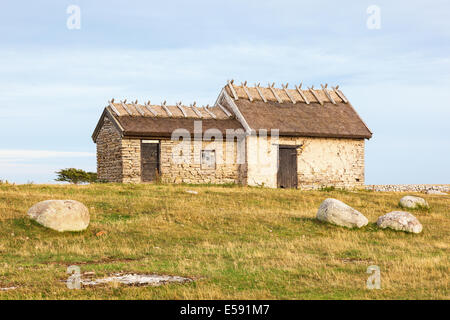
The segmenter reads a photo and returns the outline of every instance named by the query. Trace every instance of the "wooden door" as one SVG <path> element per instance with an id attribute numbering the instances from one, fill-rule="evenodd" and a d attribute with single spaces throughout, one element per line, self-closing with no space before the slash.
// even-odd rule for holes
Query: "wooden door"
<path id="1" fill-rule="evenodd" d="M 289 146 L 279 145 L 279 158 L 277 180 L 279 188 L 297 188 L 297 182 L 298 178 L 297 173 L 297 152 L 295 146 Z"/>
<path id="2" fill-rule="evenodd" d="M 159 174 L 160 166 L 159 156 L 160 146 L 159 141 L 155 141 L 151 140 L 150 142 L 143 140 L 141 143 L 141 176 L 142 182 L 150 182 L 155 181 Z"/>

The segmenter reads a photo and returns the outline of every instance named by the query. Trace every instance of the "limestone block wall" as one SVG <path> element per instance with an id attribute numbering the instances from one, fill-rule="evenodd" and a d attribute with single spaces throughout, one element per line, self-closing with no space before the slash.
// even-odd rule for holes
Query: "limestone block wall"
<path id="1" fill-rule="evenodd" d="M 269 137 L 252 136 L 247 137 L 246 149 L 247 157 L 247 185 L 252 186 L 262 186 L 276 188 L 277 186 L 277 169 L 278 149 L 277 142 Z"/>
<path id="2" fill-rule="evenodd" d="M 97 167 L 98 179 L 110 182 L 122 182 L 122 164 L 121 141 L 121 136 L 109 119 L 105 117 L 104 123 L 97 137 L 96 145 L 97 151 Z"/>
<path id="3" fill-rule="evenodd" d="M 141 139 L 123 139 L 121 142 L 122 165 L 123 167 L 122 177 L 123 176 L 122 182 L 127 183 L 141 183 Z"/>
<path id="4" fill-rule="evenodd" d="M 166 139 L 161 140 L 160 159 L 161 181 L 169 183 L 210 183 L 214 184 L 233 183 L 255 186 L 277 187 L 278 144 L 301 145 L 297 150 L 298 186 L 305 189 L 333 186 L 347 188 L 364 186 L 364 139 L 356 139 L 308 138 L 280 137 L 279 138 L 248 136 L 245 142 L 245 162 L 237 163 L 237 156 L 238 142 L 232 142 L 233 148 L 227 148 L 225 141 L 215 142 L 203 141 L 191 142 L 180 149 L 179 142 Z M 99 179 L 111 182 L 141 183 L 141 139 L 122 139 L 119 133 L 109 119 L 105 118 L 104 124 L 97 137 L 97 170 Z M 216 150 L 216 168 L 209 168 L 202 166 L 200 159 L 201 151 L 207 149 Z M 190 153 L 190 161 L 180 161 L 185 158 L 186 153 Z"/>
<path id="5" fill-rule="evenodd" d="M 278 145 L 301 145 L 297 150 L 297 166 L 298 184 L 299 188 L 308 189 L 319 188 L 325 186 L 333 186 L 341 188 L 350 188 L 364 185 L 364 139 L 305 138 L 285 137 L 276 138 L 249 136 L 247 140 L 248 165 L 247 172 L 247 181 L 248 185 L 262 185 L 273 188 L 277 187 L 278 155 Z"/>
<path id="6" fill-rule="evenodd" d="M 344 139 L 322 138 L 294 139 L 303 146 L 298 150 L 298 177 L 299 185 L 303 188 L 317 188 L 323 186 L 333 186 L 341 188 L 352 188 L 364 185 L 364 151 L 365 143 L 364 139 Z"/>
<path id="7" fill-rule="evenodd" d="M 177 141 L 167 140 L 161 140 L 161 181 L 168 183 L 190 183 L 195 184 L 210 183 L 214 184 L 235 183 L 243 183 L 242 173 L 244 164 L 236 163 L 237 151 L 237 144 L 235 141 L 232 148 L 227 148 L 225 141 L 213 142 L 200 141 L 192 142 L 181 147 Z M 201 150 L 215 150 L 216 156 L 216 164 L 215 168 L 205 168 L 201 163 Z"/>

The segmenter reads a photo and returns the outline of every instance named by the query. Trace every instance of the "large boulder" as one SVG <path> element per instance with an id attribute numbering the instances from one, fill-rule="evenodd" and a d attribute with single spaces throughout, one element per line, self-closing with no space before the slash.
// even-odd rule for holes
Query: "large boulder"
<path id="1" fill-rule="evenodd" d="M 337 225 L 351 228 L 355 227 L 360 228 L 368 224 L 368 219 L 361 213 L 342 202 L 336 199 L 328 198 L 322 202 L 318 210 L 316 218 L 319 220 L 331 223 Z"/>
<path id="2" fill-rule="evenodd" d="M 422 230 L 422 226 L 416 217 L 411 214 L 407 212 L 398 211 L 394 211 L 379 217 L 377 221 L 377 225 L 381 228 L 390 228 L 396 230 L 415 233 L 420 233 Z"/>
<path id="3" fill-rule="evenodd" d="M 48 200 L 37 203 L 28 210 L 28 216 L 40 224 L 46 227 L 60 232 L 67 231 L 81 231 L 87 228 L 89 224 L 90 218 L 89 212 L 86 206 L 77 201 L 71 200 Z"/>
<path id="4" fill-rule="evenodd" d="M 401 198 L 399 203 L 401 207 L 406 208 L 412 209 L 423 208 L 428 208 L 429 206 L 425 199 L 419 197 L 413 196 L 405 196 Z"/>

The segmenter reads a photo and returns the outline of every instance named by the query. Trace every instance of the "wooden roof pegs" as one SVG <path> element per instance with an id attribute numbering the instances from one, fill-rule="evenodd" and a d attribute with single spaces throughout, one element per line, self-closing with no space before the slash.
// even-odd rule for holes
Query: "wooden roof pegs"
<path id="1" fill-rule="evenodd" d="M 338 91 L 339 85 L 337 85 L 337 86 L 333 88 L 334 92 L 341 98 L 344 103 L 348 103 L 348 101 L 341 91 L 339 89 Z"/>
<path id="2" fill-rule="evenodd" d="M 228 81 L 228 86 L 233 96 L 234 100 L 238 100 L 238 96 L 237 95 L 233 85 L 234 80 L 230 80 L 232 81 Z"/>
<path id="3" fill-rule="evenodd" d="M 112 110 L 117 116 L 120 116 L 120 114 L 116 108 L 115 109 L 114 103 L 114 99 L 113 99 L 107 103 L 109 103 L 109 106 Z"/>
<path id="4" fill-rule="evenodd" d="M 284 91 L 289 98 L 292 102 L 294 104 L 296 104 L 296 100 L 293 97 L 288 91 L 287 89 L 288 87 L 288 83 L 284 84 L 286 85 L 282 85 L 282 87 Z"/>
<path id="5" fill-rule="evenodd" d="M 176 103 L 176 105 L 180 110 L 183 114 L 186 119 L 187 115 L 187 114 L 185 110 L 181 104 L 181 100 L 180 102 Z"/>
<path id="6" fill-rule="evenodd" d="M 201 107 L 213 118 L 216 119 L 216 115 L 210 111 L 208 107 L 210 106 L 208 104 L 206 107 L 204 106 Z"/>
<path id="7" fill-rule="evenodd" d="M 304 94 L 302 90 L 301 91 L 302 84 L 301 82 L 299 86 L 296 85 L 295 87 L 297 91 L 305 102 L 305 103 L 309 105 L 310 103 L 310 102 Z"/>
<path id="8" fill-rule="evenodd" d="M 141 108 L 137 103 L 138 102 L 137 100 L 133 103 L 132 104 L 140 115 L 143 116 L 145 116 L 145 114 L 143 110 Z"/>
<path id="9" fill-rule="evenodd" d="M 171 117 L 173 116 L 173 115 L 171 111 L 170 111 L 166 105 L 166 101 L 165 100 L 162 104 L 161 102 L 161 106 L 170 118 Z"/>
<path id="10" fill-rule="evenodd" d="M 275 82 L 274 82 L 270 85 L 269 83 L 269 88 L 278 102 L 278 103 L 282 103 L 283 102 L 282 100 L 277 94 L 274 88 Z"/>
<path id="11" fill-rule="evenodd" d="M 194 101 L 194 103 L 190 105 L 190 106 L 195 113 L 199 118 L 203 118 L 203 116 L 200 111 L 199 111 L 195 105 L 196 104 Z"/>
<path id="12" fill-rule="evenodd" d="M 334 104 L 336 104 L 335 100 L 332 97 L 329 92 L 327 88 L 328 84 L 325 84 L 325 86 L 321 84 L 322 90 L 330 101 L 331 102 Z"/>
<path id="13" fill-rule="evenodd" d="M 126 111 L 130 116 L 134 115 L 132 113 L 126 104 L 127 99 L 125 99 L 125 100 L 121 102 L 122 107 L 126 110 Z"/>
<path id="14" fill-rule="evenodd" d="M 262 100 L 265 102 L 267 102 L 267 101 L 262 92 L 260 89 L 260 83 L 258 83 L 255 87 Z"/>
<path id="15" fill-rule="evenodd" d="M 251 103 L 252 101 L 253 103 L 253 99 L 246 85 L 247 85 L 247 81 L 245 81 L 242 85 L 243 89 L 248 97 Z"/>
<path id="16" fill-rule="evenodd" d="M 151 113 L 155 116 L 157 116 L 158 115 L 156 111 L 150 106 L 150 100 L 145 104 L 145 108 Z"/>
<path id="17" fill-rule="evenodd" d="M 309 87 L 309 90 L 321 105 L 323 105 L 323 101 L 320 100 L 320 99 L 314 90 L 314 84 L 313 87 L 312 85 L 310 89 Z"/>

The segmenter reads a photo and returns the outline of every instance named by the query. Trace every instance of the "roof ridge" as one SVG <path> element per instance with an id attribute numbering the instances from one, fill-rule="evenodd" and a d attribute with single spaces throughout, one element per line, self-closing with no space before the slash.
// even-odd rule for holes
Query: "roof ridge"
<path id="1" fill-rule="evenodd" d="M 232 99 L 235 100 L 243 99 L 251 102 L 256 101 L 262 101 L 266 102 L 270 101 L 274 102 L 283 103 L 287 102 L 292 104 L 303 103 L 309 104 L 312 103 L 318 103 L 322 105 L 325 103 L 337 104 L 338 103 L 348 103 L 348 101 L 340 89 L 338 91 L 339 85 L 328 87 L 327 82 L 325 85 L 321 84 L 321 88 L 314 88 L 314 84 L 313 86 L 302 89 L 302 83 L 293 87 L 295 88 L 289 88 L 289 83 L 281 84 L 281 87 L 276 87 L 274 82 L 266 87 L 261 86 L 260 83 L 248 87 L 246 80 L 239 85 L 235 84 L 233 80 L 228 80 L 224 88 Z"/>
<path id="2" fill-rule="evenodd" d="M 186 105 L 179 101 L 172 105 L 168 105 L 165 100 L 160 104 L 151 104 L 150 100 L 141 104 L 136 100 L 132 102 L 127 102 L 127 99 L 116 101 L 113 99 L 109 100 L 106 109 L 109 109 L 112 114 L 116 117 L 144 117 L 167 118 L 208 119 L 229 119 L 235 117 L 232 113 L 224 111 L 223 108 L 217 108 L 213 110 L 215 108 L 210 108 L 206 109 L 202 106 L 198 106 L 195 100 L 191 105 Z"/>

